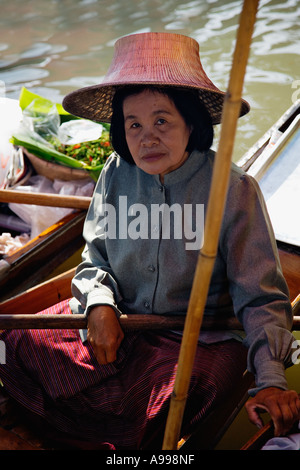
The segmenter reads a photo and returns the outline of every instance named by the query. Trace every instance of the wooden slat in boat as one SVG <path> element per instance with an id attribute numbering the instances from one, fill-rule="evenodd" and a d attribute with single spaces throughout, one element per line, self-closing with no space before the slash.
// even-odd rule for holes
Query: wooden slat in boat
<path id="1" fill-rule="evenodd" d="M 242 446 L 241 450 L 260 450 L 266 442 L 274 436 L 274 428 L 271 422 L 269 422 L 260 429 L 255 435 L 251 437 L 247 443 Z"/>
<path id="2" fill-rule="evenodd" d="M 51 272 L 66 260 L 78 250 L 82 248 L 84 243 L 82 235 L 83 225 L 86 213 L 84 212 L 73 212 L 54 224 L 28 243 L 8 256 L 4 256 L 0 262 L 0 300 L 5 300 L 25 290 L 47 278 Z"/>
<path id="3" fill-rule="evenodd" d="M 298 294 L 300 290 L 300 254 L 292 248 L 288 246 L 284 247 L 281 245 L 278 247 L 279 251 L 279 255 L 284 276 L 287 282 L 289 288 L 290 294 L 291 299 L 294 299 Z"/>
<path id="4" fill-rule="evenodd" d="M 33 314 L 71 297 L 71 281 L 75 273 L 75 268 L 71 268 L 71 269 L 50 279 L 30 288 L 23 292 L 1 302 L 0 303 L 0 312 L 3 314 L 10 314 L 18 312 L 22 312 L 24 314 Z"/>

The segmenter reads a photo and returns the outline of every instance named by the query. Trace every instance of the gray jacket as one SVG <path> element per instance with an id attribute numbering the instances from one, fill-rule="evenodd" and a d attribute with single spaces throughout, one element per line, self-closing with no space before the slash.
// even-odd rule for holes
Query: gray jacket
<path id="1" fill-rule="evenodd" d="M 109 158 L 99 178 L 84 226 L 84 237 L 86 241 L 82 262 L 79 266 L 72 284 L 73 298 L 70 303 L 73 313 L 88 313 L 89 309 L 98 304 L 112 305 L 118 316 L 122 313 L 157 314 L 177 315 L 186 313 L 195 269 L 202 240 L 203 222 L 207 205 L 214 158 L 214 151 L 203 153 L 194 151 L 180 168 L 166 175 L 162 187 L 158 175 L 150 175 L 115 155 Z M 292 317 L 287 286 L 281 272 L 276 243 L 263 198 L 256 181 L 232 163 L 228 196 L 221 230 L 218 253 L 213 272 L 204 315 L 220 317 L 236 316 L 243 325 L 245 332 L 244 342 L 248 349 L 248 369 L 256 375 L 256 388 L 252 390 L 251 395 L 268 386 L 287 388 L 284 370 L 291 354 L 291 348 L 294 338 L 290 332 Z M 201 333 L 200 340 L 210 342 L 236 337 L 234 332 Z"/>

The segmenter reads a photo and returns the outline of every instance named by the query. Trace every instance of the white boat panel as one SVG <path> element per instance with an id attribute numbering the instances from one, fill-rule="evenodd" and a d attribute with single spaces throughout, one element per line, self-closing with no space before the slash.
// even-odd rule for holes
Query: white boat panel
<path id="1" fill-rule="evenodd" d="M 273 148 L 267 147 L 256 162 L 252 166 L 248 172 L 257 179 L 264 195 L 277 240 L 283 242 L 295 245 L 300 247 L 300 114 L 294 120 L 287 130 L 277 141 Z"/>

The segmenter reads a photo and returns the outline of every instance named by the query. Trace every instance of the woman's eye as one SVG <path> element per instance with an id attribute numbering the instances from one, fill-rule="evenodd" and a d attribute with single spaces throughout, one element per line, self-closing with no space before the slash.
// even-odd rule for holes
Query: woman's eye
<path id="1" fill-rule="evenodd" d="M 131 128 L 138 128 L 139 126 L 139 124 L 135 122 L 136 123 L 132 123 L 131 126 Z"/>
<path id="2" fill-rule="evenodd" d="M 160 118 L 159 120 L 158 118 L 157 124 L 161 125 L 162 124 L 166 123 L 166 120 L 162 118 Z"/>

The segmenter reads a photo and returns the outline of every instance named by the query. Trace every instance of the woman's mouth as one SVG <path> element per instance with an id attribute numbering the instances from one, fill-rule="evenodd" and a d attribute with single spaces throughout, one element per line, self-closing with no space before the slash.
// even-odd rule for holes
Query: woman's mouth
<path id="1" fill-rule="evenodd" d="M 143 161 L 148 162 L 154 162 L 161 159 L 163 156 L 163 154 L 161 153 L 150 153 L 152 154 L 147 154 L 141 157 Z"/>

